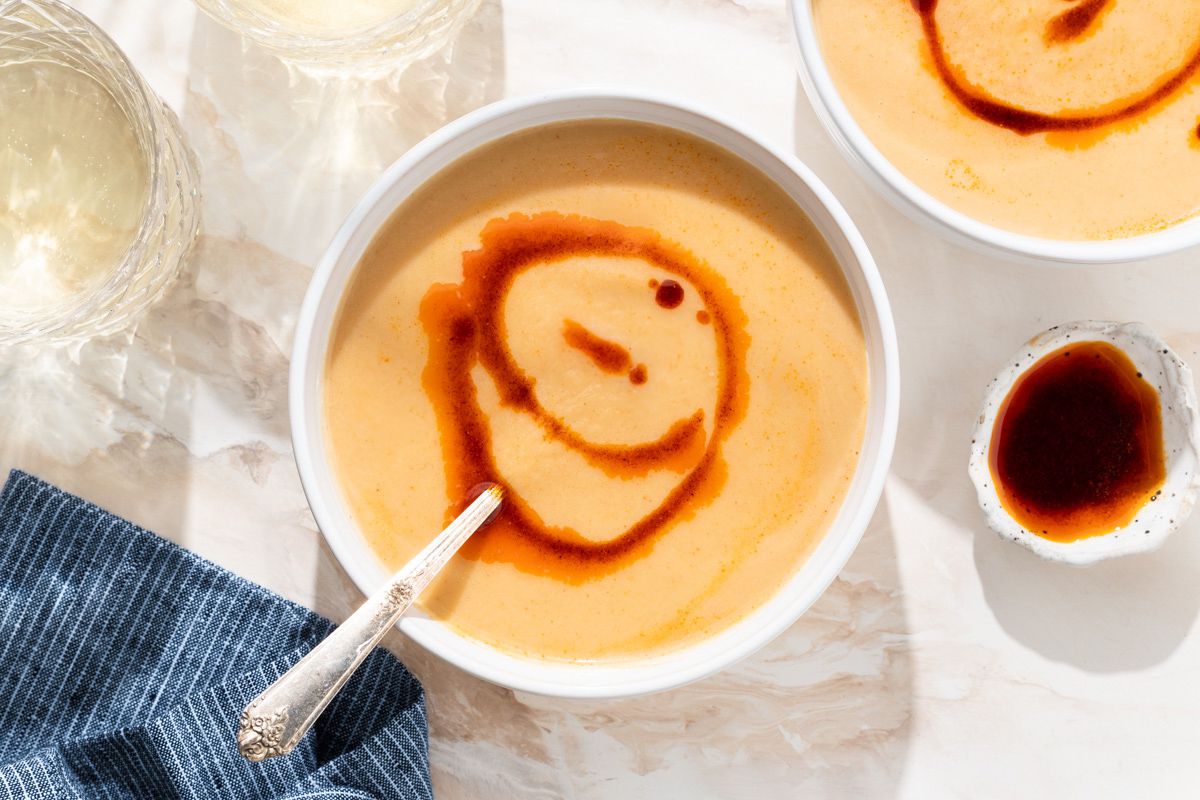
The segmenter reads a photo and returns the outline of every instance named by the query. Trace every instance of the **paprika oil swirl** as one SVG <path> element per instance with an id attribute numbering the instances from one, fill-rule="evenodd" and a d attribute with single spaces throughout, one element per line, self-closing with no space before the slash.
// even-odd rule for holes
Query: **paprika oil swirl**
<path id="1" fill-rule="evenodd" d="M 1137 117 L 1151 110 L 1187 85 L 1200 69 L 1200 34 L 1192 51 L 1183 63 L 1160 78 L 1156 84 L 1105 108 L 1052 114 L 1035 111 L 996 97 L 973 83 L 949 60 L 937 18 L 938 0 L 913 0 L 913 6 L 921 18 L 922 31 L 937 74 L 947 89 L 960 104 L 980 119 L 1023 135 L 1041 132 L 1086 130 Z M 1097 23 L 1101 15 L 1112 7 L 1116 0 L 1084 0 L 1072 8 L 1052 18 L 1047 25 L 1044 38 L 1048 45 L 1060 44 L 1079 38 Z"/>
<path id="2" fill-rule="evenodd" d="M 421 303 L 420 318 L 429 342 L 429 356 L 422 374 L 423 387 L 435 411 L 441 442 L 449 503 L 446 516 L 453 516 L 455 504 L 474 486 L 485 481 L 504 485 L 507 499 L 499 517 L 467 543 L 462 552 L 467 558 L 509 562 L 524 570 L 574 583 L 606 572 L 641 554 L 681 516 L 712 501 L 727 476 L 720 447 L 746 412 L 748 384 L 744 361 L 749 342 L 744 312 L 722 277 L 690 253 L 648 229 L 547 211 L 533 216 L 516 214 L 489 222 L 481 233 L 481 249 L 464 253 L 462 283 L 432 285 Z M 717 396 L 712 420 L 700 408 L 681 417 L 657 439 L 633 445 L 598 443 L 585 438 L 540 404 L 534 382 L 516 362 L 505 336 L 504 302 L 518 275 L 535 266 L 552 265 L 578 255 L 632 257 L 672 276 L 656 288 L 668 287 L 664 308 L 673 308 L 683 291 L 675 277 L 687 282 L 699 293 L 716 339 L 718 359 Z M 582 455 L 593 466 L 613 477 L 637 477 L 662 468 L 683 473 L 682 479 L 661 502 L 622 533 L 606 541 L 595 541 L 570 528 L 547 525 L 497 468 L 488 419 L 480 405 L 470 371 L 478 363 L 495 383 L 501 405 L 531 416 L 549 438 Z M 627 352 L 568 321 L 563 330 L 570 345 L 584 350 L 605 371 L 625 371 L 631 363 Z M 636 384 L 645 381 L 645 366 L 637 365 L 629 378 Z"/>

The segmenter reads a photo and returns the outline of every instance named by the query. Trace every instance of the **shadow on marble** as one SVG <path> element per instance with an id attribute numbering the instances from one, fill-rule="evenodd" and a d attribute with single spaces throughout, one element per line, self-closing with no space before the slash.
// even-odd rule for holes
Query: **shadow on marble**
<path id="1" fill-rule="evenodd" d="M 1009 636 L 1047 658 L 1098 673 L 1142 669 L 1161 663 L 1180 645 L 1200 611 L 1200 584 L 1192 579 L 1200 562 L 1200 543 L 1187 533 L 1200 527 L 1195 522 L 1175 535 L 1160 553 L 1116 560 L 1083 570 L 1049 563 L 997 537 L 987 528 L 966 472 L 970 438 L 986 386 L 1024 338 L 1068 319 L 1133 319 L 1170 314 L 1167 303 L 1137 293 L 1138 284 L 1181 285 L 1181 272 L 1170 258 L 1127 267 L 1096 267 L 1088 271 L 1003 262 L 944 241 L 929 232 L 914 235 L 915 225 L 858 179 L 821 127 L 801 88 L 796 88 L 796 149 L 831 185 L 861 228 L 888 286 L 899 337 L 904 389 L 893 474 L 928 508 L 971 537 L 973 564 L 992 615 Z M 989 335 L 989 331 L 1021 330 L 1015 337 Z"/>
<path id="2" fill-rule="evenodd" d="M 186 513 L 186 480 L 177 479 L 187 450 L 175 436 L 187 432 L 188 387 L 172 375 L 155 353 L 142 352 L 129 333 L 67 349 L 41 349 L 34 346 L 6 349 L 0 362 L 0 406 L 5 410 L 0 422 L 0 461 L 4 474 L 16 466 L 146 527 L 158 528 L 178 542 Z M 152 464 L 165 478 L 151 488 L 143 485 L 143 469 Z M 172 417 L 174 430 L 168 431 L 163 422 Z"/>
<path id="3" fill-rule="evenodd" d="M 286 257 L 313 266 L 345 216 L 383 169 L 425 136 L 446 123 L 503 95 L 505 67 L 501 7 L 498 0 L 488 0 L 451 42 L 434 55 L 385 74 L 316 75 L 286 63 L 201 14 L 197 17 L 190 50 L 189 83 L 182 121 L 191 143 L 200 158 L 205 196 L 205 217 L 208 230 L 233 238 L 250 238 Z"/>
<path id="4" fill-rule="evenodd" d="M 939 434 L 930 459 L 945 461 L 945 470 L 930 464 L 905 463 L 898 469 L 916 486 L 926 487 L 953 467 L 955 488 L 936 498 L 936 508 L 972 534 L 973 561 L 986 601 L 994 617 L 1009 636 L 1047 658 L 1096 673 L 1142 670 L 1164 662 L 1181 645 L 1200 614 L 1200 584 L 1194 579 L 1200 564 L 1200 519 L 1194 519 L 1173 535 L 1157 553 L 1123 557 L 1082 569 L 1045 561 L 1018 546 L 1002 540 L 987 527 L 965 472 L 968 439 L 987 383 L 1021 342 L 997 342 L 990 362 L 969 364 L 964 345 L 950 344 L 952 350 L 963 348 L 961 363 L 946 368 L 945 383 L 970 387 L 975 391 L 943 392 L 941 398 L 922 390 L 921 407 L 957 435 L 951 443 Z M 1007 307 L 1029 318 L 1023 326 L 1030 334 L 1069 319 L 1139 319 L 1141 310 L 1120 298 L 1121 289 L 1066 273 L 1066 280 L 1074 279 L 1077 308 L 1055 311 L 1038 296 L 1043 292 L 1061 296 L 1066 290 L 1057 284 L 1065 277 L 1061 271 L 1011 267 L 1014 275 L 984 275 L 979 294 L 987 293 L 989 284 Z M 946 297 L 946 303 L 964 303 L 961 291 Z M 1140 270 L 1166 271 L 1162 264 Z M 1021 291 L 1014 284 L 1024 281 L 1029 285 Z M 910 447 L 897 452 L 921 452 Z"/>
<path id="5" fill-rule="evenodd" d="M 391 644 L 428 688 L 434 778 L 439 797 L 519 796 L 526 798 L 618 798 L 646 796 L 709 798 L 788 798 L 796 796 L 879 797 L 896 796 L 905 767 L 913 713 L 913 669 L 890 520 L 883 506 L 844 572 L 801 620 L 763 650 L 720 674 L 675 691 L 621 701 L 568 701 L 511 692 L 478 680 L 401 640 Z"/>
<path id="6" fill-rule="evenodd" d="M 1045 657 L 1096 673 L 1143 669 L 1161 663 L 1182 643 L 1200 611 L 1200 585 L 1189 579 L 1200 565 L 1200 548 L 1189 543 L 1188 528 L 1178 533 L 1162 552 L 1081 569 L 1045 562 L 1021 548 L 1001 540 L 987 527 L 966 472 L 971 436 L 987 385 L 1024 339 L 1052 325 L 1074 319 L 1139 319 L 1154 312 L 1146 301 L 1132 302 L 1126 281 L 1167 277 L 1169 264 L 1139 265 L 1126 280 L 1102 273 L 1086 279 L 1080 271 L 1004 263 L 931 237 L 910 237 L 907 247 L 896 245 L 904 218 L 893 210 L 890 231 L 867 225 L 865 232 L 888 283 L 899 336 L 904 387 L 897 447 L 891 471 L 925 506 L 970 539 L 973 567 L 992 615 L 1008 636 Z M 994 335 L 1005 330 L 1020 331 L 1014 335 Z M 948 602 L 955 587 L 946 585 Z"/>
<path id="7" fill-rule="evenodd" d="M 623 793 L 677 793 L 681 796 L 734 798 L 815 797 L 885 797 L 897 795 L 906 762 L 913 712 L 913 673 L 905 611 L 890 518 L 882 506 L 856 553 L 833 585 L 791 629 L 757 654 L 721 674 L 668 694 L 608 704 L 569 703 L 552 734 L 576 739 L 579 748 L 593 752 L 583 763 L 610 763 L 619 754 L 628 773 Z M 584 796 L 620 797 L 623 791 L 596 775 L 583 777 L 573 788 Z M 547 710 L 555 706 L 535 698 L 522 698 L 535 707 Z"/>
<path id="8" fill-rule="evenodd" d="M 1183 642 L 1200 612 L 1200 583 L 1196 579 L 1196 566 L 1200 559 L 1200 520 L 1195 520 L 1170 537 L 1161 550 L 1154 553 L 1123 557 L 1078 569 L 1047 561 L 984 530 L 976 534 L 974 556 L 987 601 L 998 621 L 1011 636 L 1049 659 L 1067 663 L 1091 672 L 1105 673 L 1148 669 L 1165 661 Z"/>
<path id="9" fill-rule="evenodd" d="M 971 538 L 973 566 L 992 615 L 1010 637 L 1045 657 L 1096 672 L 1143 669 L 1162 662 L 1182 643 L 1200 610 L 1200 585 L 1192 579 L 1200 562 L 1200 548 L 1190 543 L 1187 528 L 1175 535 L 1161 553 L 1123 559 L 1083 569 L 1045 562 L 1022 548 L 999 539 L 987 526 L 966 473 L 971 435 L 986 386 L 1026 336 L 1071 318 L 1134 319 L 1136 311 L 1120 312 L 1119 289 L 1080 279 L 1076 272 L 998 263 L 936 241 L 919 253 L 890 252 L 886 268 L 904 276 L 891 284 L 904 376 L 900 429 L 892 472 L 924 505 Z M 988 336 L 985 332 L 1014 327 L 1027 333 L 1012 337 Z M 1073 295 L 1072 308 L 1057 307 L 1053 298 Z M 964 309 L 975 317 L 971 326 L 965 323 Z"/>
<path id="10" fill-rule="evenodd" d="M 282 316 L 275 308 L 270 315 L 260 305 L 280 304 L 289 313 L 302 297 L 308 272 L 259 248 L 202 235 L 183 264 L 182 273 L 165 297 L 130 330 L 69 348 L 49 349 L 26 347 L 7 351 L 0 366 L 0 387 L 7 415 L 0 422 L 1 464 L 24 468 L 179 543 L 191 545 L 184 537 L 197 471 L 218 469 L 222 461 L 258 483 L 281 448 L 287 454 L 286 355 L 277 342 L 290 339 L 290 327 L 255 323 L 255 317 Z"/>
<path id="11" fill-rule="evenodd" d="M 46 347 L 36 344 L 5 349 L 0 367 L 0 404 L 6 412 L 0 420 L 0 461 L 5 469 L 19 467 L 133 521 L 179 542 L 187 512 L 187 441 L 191 430 L 192 377 L 173 368 L 176 355 L 170 342 L 156 335 L 140 336 L 138 331 L 154 329 L 155 321 L 186 289 L 186 277 L 171 288 L 162 302 L 148 313 L 135 328 L 114 335 L 64 347 Z M 158 477 L 153 486 L 144 485 L 147 470 Z M 192 269 L 190 259 L 183 266 L 185 274 Z"/>

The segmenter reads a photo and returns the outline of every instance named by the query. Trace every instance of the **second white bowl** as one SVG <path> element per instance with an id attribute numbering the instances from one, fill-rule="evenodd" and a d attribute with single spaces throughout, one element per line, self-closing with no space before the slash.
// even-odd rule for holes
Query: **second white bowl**
<path id="1" fill-rule="evenodd" d="M 865 180 L 913 220 L 954 241 L 986 254 L 1039 263 L 1090 264 L 1127 262 L 1162 255 L 1200 244 L 1200 218 L 1194 218 L 1154 233 L 1126 238 L 1097 241 L 1058 240 L 1019 234 L 982 222 L 952 208 L 926 192 L 894 166 L 870 140 L 845 105 L 824 62 L 814 24 L 812 0 L 790 0 L 791 16 L 799 51 L 800 79 L 811 104 L 826 130 L 852 165 Z"/>

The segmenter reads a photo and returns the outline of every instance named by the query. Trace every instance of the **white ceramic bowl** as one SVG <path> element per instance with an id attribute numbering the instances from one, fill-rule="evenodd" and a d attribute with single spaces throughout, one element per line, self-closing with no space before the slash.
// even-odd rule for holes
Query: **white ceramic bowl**
<path id="1" fill-rule="evenodd" d="M 1087 264 L 1128 262 L 1174 252 L 1200 243 L 1200 218 L 1195 218 L 1150 234 L 1102 241 L 1060 240 L 1018 234 L 977 220 L 946 205 L 918 186 L 891 163 L 869 139 L 844 104 L 824 62 L 815 29 L 812 10 L 815 0 L 790 0 L 791 14 L 799 51 L 801 83 L 819 119 L 852 165 L 866 181 L 912 219 L 958 243 L 989 255 L 997 254 L 1023 261 Z"/>
<path id="2" fill-rule="evenodd" d="M 323 373 L 331 327 L 343 293 L 364 250 L 400 203 L 439 170 L 481 145 L 517 131 L 556 121 L 591 118 L 621 118 L 665 125 L 707 139 L 745 159 L 778 182 L 813 220 L 842 266 L 859 310 L 869 354 L 869 411 L 862 454 L 847 496 L 828 533 L 803 565 L 770 601 L 736 624 L 699 644 L 655 657 L 610 664 L 552 662 L 513 657 L 461 634 L 439 621 L 413 611 L 400 624 L 406 634 L 447 661 L 486 680 L 523 691 L 566 697 L 611 697 L 641 694 L 676 687 L 720 670 L 762 646 L 790 626 L 825 590 L 853 552 L 877 504 L 894 446 L 899 402 L 897 340 L 885 290 L 867 247 L 843 208 L 813 173 L 789 154 L 773 149 L 713 114 L 660 98 L 620 93 L 574 91 L 503 101 L 477 111 L 437 131 L 392 165 L 365 195 L 339 230 L 316 270 L 299 317 L 290 375 L 290 413 L 293 442 L 301 480 L 318 524 L 340 562 L 364 594 L 379 586 L 388 575 L 351 520 L 330 466 L 321 414 Z"/>

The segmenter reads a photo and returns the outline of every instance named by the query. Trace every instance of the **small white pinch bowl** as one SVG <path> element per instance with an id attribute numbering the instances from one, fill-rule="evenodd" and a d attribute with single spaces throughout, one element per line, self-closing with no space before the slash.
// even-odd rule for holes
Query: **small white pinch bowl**
<path id="1" fill-rule="evenodd" d="M 814 174 L 789 153 L 774 148 L 717 114 L 667 98 L 624 91 L 575 90 L 506 100 L 475 111 L 433 133 L 388 168 L 349 215 L 316 268 L 299 316 L 289 379 L 290 422 L 294 450 L 302 483 L 316 520 L 336 557 L 362 592 L 369 594 L 390 574 L 369 547 L 348 513 L 331 465 L 323 428 L 322 398 L 327 348 L 337 309 L 363 252 L 397 207 L 429 178 L 468 152 L 506 135 L 558 121 L 585 119 L 627 119 L 666 126 L 706 139 L 750 163 L 787 192 L 822 234 L 843 271 L 859 313 L 867 350 L 869 384 L 866 428 L 857 466 L 841 508 L 820 543 L 772 598 L 738 622 L 710 638 L 683 649 L 625 661 L 597 663 L 552 661 L 514 655 L 484 644 L 415 609 L 400 624 L 401 631 L 441 658 L 483 679 L 513 689 L 558 697 L 601 698 L 632 696 L 674 688 L 717 672 L 766 644 L 793 624 L 828 587 L 852 554 L 875 510 L 894 448 L 899 413 L 899 367 L 896 331 L 883 283 L 865 243 L 842 206 Z"/>
<path id="2" fill-rule="evenodd" d="M 1191 371 L 1163 340 L 1142 323 L 1082 321 L 1058 325 L 1034 337 L 1009 360 L 1004 370 L 989 384 L 987 395 L 975 427 L 968 470 L 989 526 L 1004 538 L 1024 546 L 1045 559 L 1083 566 L 1113 557 L 1156 550 L 1189 517 L 1200 489 L 1200 417 Z M 1158 390 L 1167 471 L 1161 494 L 1155 502 L 1147 502 L 1129 524 L 1106 534 L 1067 542 L 1052 541 L 1027 530 L 1003 508 L 990 470 L 990 446 L 999 410 L 1016 381 L 1041 358 L 1069 344 L 1098 341 L 1107 342 L 1124 352 L 1148 381 Z"/>

